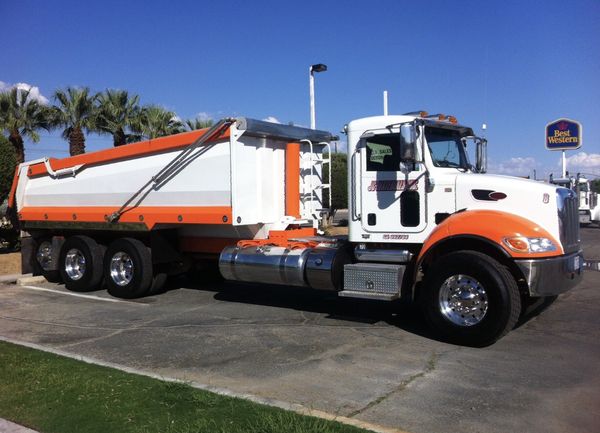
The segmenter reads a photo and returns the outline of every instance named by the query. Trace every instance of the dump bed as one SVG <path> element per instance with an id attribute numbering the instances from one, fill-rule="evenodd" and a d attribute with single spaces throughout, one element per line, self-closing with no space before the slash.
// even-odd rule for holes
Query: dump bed
<path id="1" fill-rule="evenodd" d="M 10 199 L 11 208 L 16 209 L 21 226 L 26 230 L 45 228 L 63 229 L 76 226 L 80 228 L 103 229 L 151 230 L 166 227 L 183 227 L 190 232 L 236 237 L 247 236 L 266 237 L 270 229 L 283 229 L 291 223 L 313 224 L 325 207 L 322 202 L 322 177 L 323 149 L 328 148 L 332 135 L 326 132 L 244 118 L 223 120 L 212 128 L 184 133 L 62 159 L 41 159 L 19 165 Z"/>

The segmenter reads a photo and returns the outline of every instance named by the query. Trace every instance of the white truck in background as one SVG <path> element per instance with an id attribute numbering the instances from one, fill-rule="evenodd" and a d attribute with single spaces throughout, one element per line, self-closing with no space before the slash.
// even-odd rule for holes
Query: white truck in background
<path id="1" fill-rule="evenodd" d="M 580 224 L 586 226 L 592 223 L 600 224 L 600 206 L 598 203 L 598 195 L 596 192 L 592 191 L 590 181 L 583 175 L 578 172 L 576 177 L 569 176 L 562 178 L 554 178 L 551 173 L 550 178 L 550 183 L 572 189 L 576 193 L 578 200 L 578 211 Z"/>
<path id="2" fill-rule="evenodd" d="M 329 143 L 337 138 L 327 132 L 242 118 L 224 119 L 209 129 L 180 134 L 58 160 L 44 158 L 19 165 L 9 200 L 16 224 L 32 236 L 23 239 L 24 260 L 49 279 L 63 281 L 68 290 L 84 291 L 106 288 L 114 297 L 133 298 L 158 292 L 168 275 L 186 272 L 198 261 L 212 261 L 226 280 L 305 287 L 338 292 L 338 296 L 392 301 L 402 299 L 419 302 L 430 325 L 444 338 L 460 344 L 481 346 L 493 343 L 513 328 L 527 299 L 557 295 L 575 286 L 583 274 L 576 195 L 569 189 L 511 177 L 486 175 L 486 141 L 451 116 L 413 112 L 402 115 L 377 116 L 354 120 L 344 127 L 348 140 L 349 234 L 347 238 L 318 235 L 328 204 L 323 202 L 323 191 L 331 186 L 321 169 L 330 162 Z M 467 155 L 467 143 L 475 147 L 476 161 L 472 165 Z"/>

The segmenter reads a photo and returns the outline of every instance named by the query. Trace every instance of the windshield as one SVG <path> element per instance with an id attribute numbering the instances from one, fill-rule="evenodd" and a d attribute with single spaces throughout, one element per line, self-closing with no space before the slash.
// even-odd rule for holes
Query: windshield
<path id="1" fill-rule="evenodd" d="M 579 183 L 579 190 L 583 192 L 588 192 L 588 188 L 587 183 Z"/>
<path id="2" fill-rule="evenodd" d="M 466 170 L 470 168 L 468 158 L 462 141 L 461 140 L 461 135 L 459 131 L 441 128 L 429 127 L 425 127 L 425 135 L 433 163 L 437 167 L 442 167 L 461 168 Z"/>

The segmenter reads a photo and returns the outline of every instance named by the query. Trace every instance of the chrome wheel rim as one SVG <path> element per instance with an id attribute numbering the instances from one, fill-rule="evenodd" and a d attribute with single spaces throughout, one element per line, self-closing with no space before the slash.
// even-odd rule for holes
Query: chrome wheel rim
<path id="1" fill-rule="evenodd" d="M 52 243 L 49 241 L 43 241 L 39 246 L 36 254 L 36 258 L 39 264 L 43 270 L 47 271 L 51 269 L 52 265 Z"/>
<path id="2" fill-rule="evenodd" d="M 68 251 L 65 257 L 65 271 L 68 277 L 72 280 L 76 281 L 82 278 L 85 273 L 86 267 L 86 262 L 84 254 L 80 250 L 73 248 Z"/>
<path id="3" fill-rule="evenodd" d="M 488 310 L 488 297 L 484 287 L 474 278 L 468 275 L 458 274 L 450 277 L 442 284 L 439 295 L 439 307 L 442 315 L 455 325 L 466 327 L 476 325 L 482 321 Z"/>
<path id="4" fill-rule="evenodd" d="M 132 258 L 128 254 L 124 252 L 119 252 L 114 254 L 111 260 L 110 265 L 110 275 L 115 284 L 121 286 L 125 286 L 131 282 L 133 278 L 134 266 Z"/>

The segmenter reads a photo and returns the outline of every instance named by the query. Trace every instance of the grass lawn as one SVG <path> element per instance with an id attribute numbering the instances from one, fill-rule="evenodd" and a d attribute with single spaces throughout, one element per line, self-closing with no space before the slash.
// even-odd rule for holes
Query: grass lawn
<path id="1" fill-rule="evenodd" d="M 67 433 L 152 432 L 171 433 L 236 432 L 253 433 L 284 432 L 289 433 L 312 432 L 367 432 L 360 429 L 334 422 L 301 415 L 235 398 L 227 397 L 196 389 L 184 384 L 171 383 L 95 365 L 0 341 L 0 416 L 44 433 Z"/>

